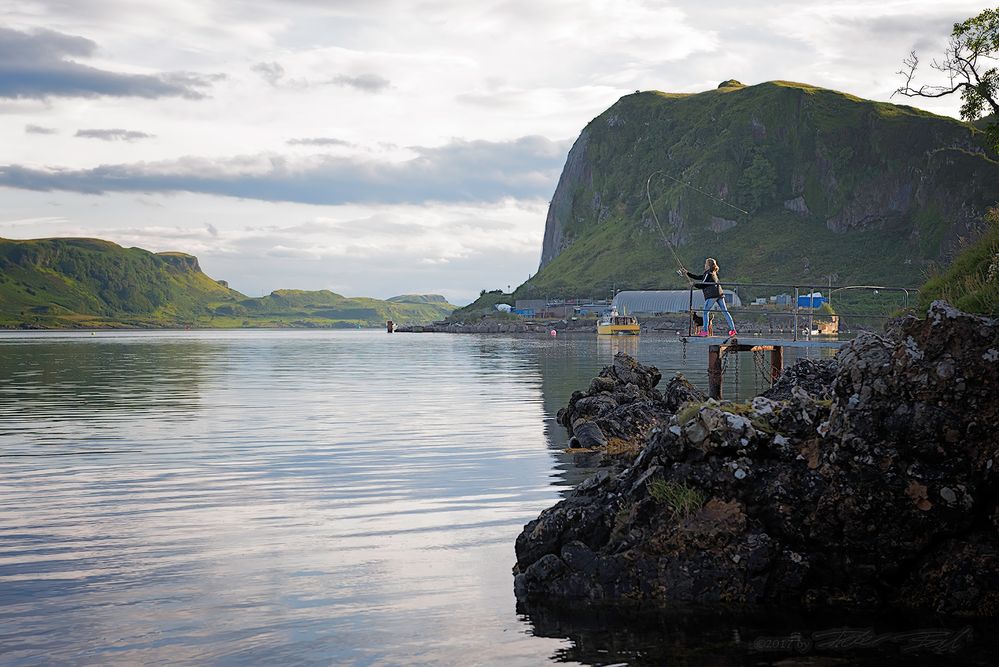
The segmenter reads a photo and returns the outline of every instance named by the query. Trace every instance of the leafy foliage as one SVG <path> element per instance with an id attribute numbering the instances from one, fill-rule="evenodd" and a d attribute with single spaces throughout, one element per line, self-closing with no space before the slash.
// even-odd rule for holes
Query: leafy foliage
<path id="1" fill-rule="evenodd" d="M 737 184 L 740 201 L 751 214 L 757 211 L 763 206 L 772 203 L 776 194 L 777 175 L 774 166 L 761 151 L 753 149 L 751 163 L 742 171 Z"/>
<path id="2" fill-rule="evenodd" d="M 959 93 L 962 100 L 961 117 L 972 122 L 988 114 L 999 114 L 999 69 L 993 65 L 999 53 L 999 8 L 983 10 L 980 14 L 953 25 L 952 32 L 942 60 L 932 62 L 931 67 L 945 74 L 948 78 L 947 85 L 923 85 L 914 88 L 913 81 L 920 62 L 914 51 L 904 61 L 905 69 L 899 73 L 906 77 L 906 83 L 895 92 L 910 97 L 939 97 Z M 999 151 L 999 122 L 994 121 L 987 126 L 989 138 L 995 148 Z"/>

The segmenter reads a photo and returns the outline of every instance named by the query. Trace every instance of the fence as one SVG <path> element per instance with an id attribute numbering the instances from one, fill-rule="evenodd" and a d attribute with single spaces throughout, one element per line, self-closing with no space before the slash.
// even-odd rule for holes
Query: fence
<path id="1" fill-rule="evenodd" d="M 875 300 L 875 309 L 878 301 L 883 312 L 833 312 L 819 317 L 836 317 L 838 322 L 856 320 L 888 320 L 895 312 L 909 308 L 910 297 L 918 293 L 918 288 L 870 285 L 821 285 L 805 283 L 746 283 L 724 282 L 721 287 L 738 292 L 742 308 L 729 308 L 730 313 L 758 316 L 780 316 L 788 318 L 793 340 L 797 341 L 799 334 L 804 330 L 806 339 L 810 341 L 813 334 L 817 308 L 808 308 L 801 304 L 806 303 L 820 304 L 819 292 L 824 292 L 820 303 L 827 303 L 832 310 L 836 301 L 834 294 L 847 292 L 865 294 L 877 297 L 891 295 L 898 299 L 898 304 L 881 298 Z M 764 309 L 753 307 L 753 299 L 749 297 L 750 292 L 764 292 L 789 289 L 790 293 L 768 296 Z M 842 295 L 840 301 L 849 306 L 863 306 L 863 301 Z M 692 285 L 688 291 L 688 304 L 690 311 L 694 310 L 694 293 L 700 290 Z M 688 335 L 693 335 L 693 319 L 688 317 Z M 787 300 L 780 300 L 775 297 L 788 296 Z M 777 309 L 783 305 L 788 307 L 783 310 Z M 778 308 L 770 309 L 771 303 Z"/>

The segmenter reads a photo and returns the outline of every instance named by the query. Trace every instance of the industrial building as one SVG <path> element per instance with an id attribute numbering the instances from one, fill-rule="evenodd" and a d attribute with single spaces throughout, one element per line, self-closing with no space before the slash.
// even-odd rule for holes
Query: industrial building
<path id="1" fill-rule="evenodd" d="M 692 294 L 687 290 L 654 290 L 652 291 L 622 291 L 617 294 L 612 301 L 612 305 L 619 313 L 638 314 L 657 314 L 686 312 L 691 306 L 690 298 Z M 726 305 L 732 307 L 738 307 L 742 305 L 741 301 L 736 293 L 731 291 L 726 291 L 724 295 Z M 704 304 L 704 298 L 700 290 L 694 290 L 692 305 L 694 309 L 702 309 Z"/>

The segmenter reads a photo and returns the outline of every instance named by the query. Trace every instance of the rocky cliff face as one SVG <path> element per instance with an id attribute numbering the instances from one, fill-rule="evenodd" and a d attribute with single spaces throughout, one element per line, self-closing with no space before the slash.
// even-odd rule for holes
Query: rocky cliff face
<path id="1" fill-rule="evenodd" d="M 515 588 L 519 598 L 587 602 L 700 603 L 746 605 L 779 602 L 801 605 L 862 607 L 903 606 L 954 614 L 993 615 L 999 612 L 999 351 L 999 321 L 968 315 L 937 301 L 924 319 L 898 321 L 885 336 L 865 335 L 844 346 L 833 362 L 795 366 L 771 394 L 741 405 L 703 401 L 691 392 L 682 407 L 671 404 L 649 384 L 659 373 L 622 356 L 583 395 L 575 396 L 560 420 L 575 429 L 595 427 L 602 434 L 622 408 L 614 394 L 633 394 L 653 413 L 651 430 L 622 428 L 642 440 L 641 452 L 624 466 L 607 466 L 525 527 L 516 544 Z"/>
<path id="2" fill-rule="evenodd" d="M 162 253 L 156 253 L 156 257 L 163 260 L 168 264 L 182 271 L 201 273 L 201 268 L 199 263 L 197 257 L 183 253 L 175 252 L 164 252 Z"/>
<path id="3" fill-rule="evenodd" d="M 983 229 L 982 215 L 999 200 L 999 165 L 979 130 L 965 123 L 902 106 L 879 103 L 801 84 L 773 82 L 747 87 L 731 81 L 712 91 L 689 96 L 647 92 L 625 96 L 585 127 L 569 155 L 548 211 L 539 273 L 521 288 L 521 294 L 560 289 L 581 293 L 612 281 L 636 288 L 668 285 L 671 273 L 666 251 L 645 195 L 646 180 L 658 169 L 699 189 L 706 194 L 664 178 L 653 178 L 651 192 L 665 234 L 680 245 L 681 256 L 695 266 L 707 255 L 720 255 L 729 275 L 770 280 L 782 273 L 800 280 L 803 272 L 864 281 L 892 277 L 892 284 L 917 284 L 929 263 L 946 258 L 960 238 L 972 238 Z M 716 197 L 749 212 L 743 215 L 711 198 Z"/>
<path id="4" fill-rule="evenodd" d="M 544 267 L 567 247 L 567 239 L 563 233 L 564 223 L 572 218 L 573 212 L 575 189 L 582 184 L 591 185 L 591 174 L 586 149 L 589 136 L 585 128 L 570 150 L 547 214 L 540 267 Z"/>

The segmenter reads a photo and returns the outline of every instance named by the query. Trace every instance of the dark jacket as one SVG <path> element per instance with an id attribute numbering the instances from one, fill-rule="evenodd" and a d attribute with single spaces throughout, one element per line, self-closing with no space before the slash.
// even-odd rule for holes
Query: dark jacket
<path id="1" fill-rule="evenodd" d="M 705 299 L 718 298 L 723 298 L 723 291 L 721 286 L 718 281 L 716 272 L 705 271 L 703 275 L 690 273 L 688 270 L 687 275 L 692 279 L 699 280 L 699 282 L 694 283 L 694 287 L 700 288 Z"/>

